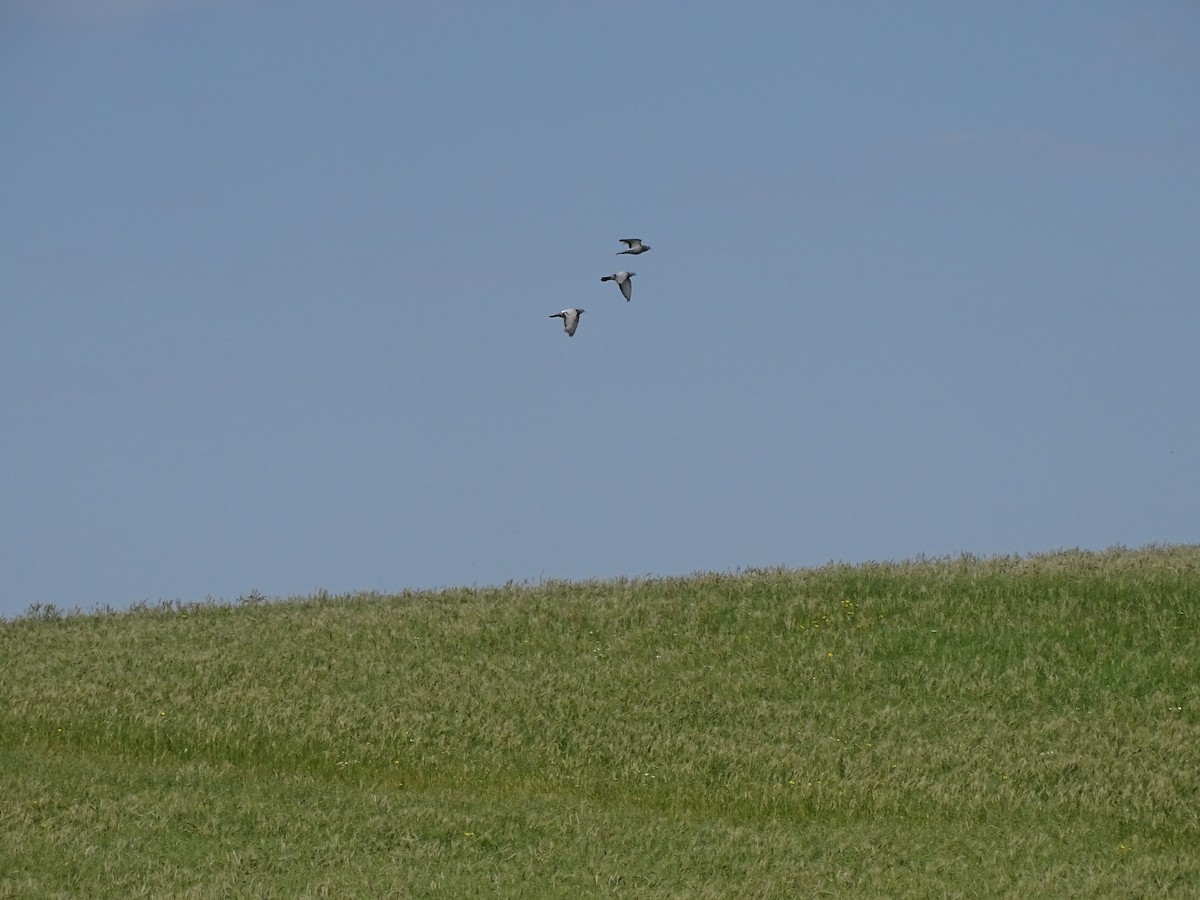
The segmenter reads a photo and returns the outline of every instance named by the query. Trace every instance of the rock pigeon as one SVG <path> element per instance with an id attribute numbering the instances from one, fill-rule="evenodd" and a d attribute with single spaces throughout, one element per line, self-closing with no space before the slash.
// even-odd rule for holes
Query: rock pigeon
<path id="1" fill-rule="evenodd" d="M 614 281 L 620 289 L 626 300 L 631 301 L 631 294 L 632 284 L 630 278 L 637 273 L 624 271 L 620 271 L 610 275 L 601 277 L 601 282 Z"/>
<path id="2" fill-rule="evenodd" d="M 563 319 L 564 323 L 564 329 L 568 336 L 573 336 L 579 324 L 579 317 L 586 310 L 571 308 L 551 315 L 548 317 L 559 317 Z"/>
<path id="3" fill-rule="evenodd" d="M 621 255 L 625 254 L 636 255 L 643 253 L 651 249 L 651 247 L 642 243 L 641 239 L 637 238 L 629 239 L 618 239 L 623 243 L 627 245 L 627 250 L 618 252 L 616 255 Z"/>

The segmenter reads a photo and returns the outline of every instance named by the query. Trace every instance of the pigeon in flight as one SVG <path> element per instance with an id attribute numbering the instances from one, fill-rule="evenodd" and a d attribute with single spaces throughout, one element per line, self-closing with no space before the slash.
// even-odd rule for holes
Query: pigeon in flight
<path id="1" fill-rule="evenodd" d="M 637 238 L 632 238 L 628 239 L 618 239 L 623 243 L 627 245 L 627 250 L 618 252 L 616 255 L 621 255 L 625 254 L 636 255 L 643 253 L 651 249 L 651 247 L 642 243 L 641 239 Z"/>
<path id="2" fill-rule="evenodd" d="M 564 325 L 564 329 L 568 336 L 573 336 L 578 326 L 580 315 L 586 310 L 571 308 L 551 315 L 548 317 L 559 317 L 563 319 Z"/>
<path id="3" fill-rule="evenodd" d="M 601 278 L 601 282 L 614 281 L 620 289 L 626 300 L 630 302 L 631 298 L 632 283 L 630 279 L 637 273 L 624 271 L 620 271 L 615 273 Z"/>

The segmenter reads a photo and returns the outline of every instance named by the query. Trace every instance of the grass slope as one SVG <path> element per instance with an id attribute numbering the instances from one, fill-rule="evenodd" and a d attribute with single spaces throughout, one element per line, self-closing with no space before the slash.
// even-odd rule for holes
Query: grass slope
<path id="1" fill-rule="evenodd" d="M 33 614 L 0 626 L 0 897 L 634 896 L 638 897 L 945 896 L 1081 897 L 1200 895 L 1200 546 L 981 560 L 975 558 L 657 579 L 180 606 L 91 615 Z"/>

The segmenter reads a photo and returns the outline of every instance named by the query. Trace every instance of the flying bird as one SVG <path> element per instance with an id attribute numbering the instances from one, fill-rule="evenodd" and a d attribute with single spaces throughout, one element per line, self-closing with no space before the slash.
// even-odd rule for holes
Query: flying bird
<path id="1" fill-rule="evenodd" d="M 601 282 L 614 281 L 620 289 L 626 300 L 630 302 L 631 298 L 632 283 L 630 279 L 637 273 L 624 271 L 620 271 L 615 273 L 601 278 Z"/>
<path id="2" fill-rule="evenodd" d="M 627 245 L 627 250 L 618 252 L 616 255 L 621 255 L 625 254 L 636 255 L 643 253 L 651 249 L 651 247 L 642 243 L 641 239 L 637 238 L 632 238 L 628 239 L 618 239 L 623 243 Z"/>
<path id="3" fill-rule="evenodd" d="M 563 319 L 564 325 L 564 329 L 568 336 L 573 336 L 578 326 L 580 315 L 586 311 L 583 309 L 570 308 L 551 315 L 548 317 L 559 317 Z"/>

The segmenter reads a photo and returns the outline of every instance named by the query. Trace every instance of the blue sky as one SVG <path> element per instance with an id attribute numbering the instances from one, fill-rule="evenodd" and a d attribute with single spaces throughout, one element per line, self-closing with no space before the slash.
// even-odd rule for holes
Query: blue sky
<path id="1" fill-rule="evenodd" d="M 0 616 L 43 602 L 72 607 L 212 598 L 621 576 L 974 553 L 985 554 L 1200 541 L 1200 7 L 1191 2 L 933 3 L 334 3 L 201 0 L 8 0 L 0 5 L 0 572 Z M 637 272 L 631 304 L 598 278 L 622 267 Z M 573 339 L 548 314 L 573 305 L 587 310 Z M 655 249 L 639 257 L 615 256 L 623 236 L 643 237 Z"/>

